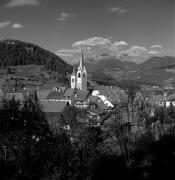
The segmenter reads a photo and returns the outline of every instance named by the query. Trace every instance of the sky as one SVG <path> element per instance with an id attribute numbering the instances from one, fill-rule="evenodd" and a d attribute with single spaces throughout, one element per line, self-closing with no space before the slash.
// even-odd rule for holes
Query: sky
<path id="1" fill-rule="evenodd" d="M 73 63 L 78 61 L 78 57 L 80 53 L 81 44 L 85 55 L 88 59 L 92 57 L 97 59 L 104 54 L 106 55 L 119 56 L 125 53 L 137 61 L 141 61 L 151 56 L 163 56 L 167 55 L 171 56 L 175 56 L 175 0 L 0 0 L 0 39 L 15 39 L 30 42 L 38 45 L 58 55 L 68 62 Z"/>

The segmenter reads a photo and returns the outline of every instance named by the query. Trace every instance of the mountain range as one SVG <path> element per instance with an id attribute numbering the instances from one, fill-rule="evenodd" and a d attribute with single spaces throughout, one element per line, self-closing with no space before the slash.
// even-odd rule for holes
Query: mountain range
<path id="1" fill-rule="evenodd" d="M 156 56 L 149 59 L 139 64 L 137 64 L 131 60 L 133 59 L 126 55 L 123 55 L 119 60 L 117 57 L 109 56 L 103 56 L 97 61 L 87 61 L 86 65 L 88 73 L 90 73 L 90 78 L 95 80 L 99 80 L 100 79 L 122 81 L 122 80 L 133 81 L 140 84 L 144 84 L 153 85 L 151 84 L 160 85 L 166 85 L 168 81 L 174 83 L 175 79 L 175 57 L 168 56 L 160 57 Z"/>
<path id="2" fill-rule="evenodd" d="M 107 81 L 105 82 L 113 81 L 114 83 L 119 82 L 124 80 L 129 82 L 133 81 L 140 84 L 146 84 L 165 85 L 168 83 L 175 83 L 175 57 L 166 56 L 162 57 L 155 56 L 139 64 L 136 64 L 131 57 L 126 54 L 121 55 L 117 57 L 107 54 L 103 54 L 97 59 L 91 58 L 85 59 L 86 66 L 89 77 L 89 79 L 94 80 Z M 15 40 L 11 40 L 0 40 L 0 66 L 3 67 L 9 66 L 28 65 L 42 65 L 46 70 L 50 71 L 54 71 L 61 75 L 62 78 L 68 71 L 69 75 L 72 71 L 72 66 L 66 63 L 63 59 L 56 55 L 36 45 L 29 43 Z"/>

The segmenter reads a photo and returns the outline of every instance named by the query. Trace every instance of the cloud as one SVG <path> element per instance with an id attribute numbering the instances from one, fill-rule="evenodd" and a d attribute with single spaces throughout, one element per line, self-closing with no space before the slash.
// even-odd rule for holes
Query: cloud
<path id="1" fill-rule="evenodd" d="M 125 9 L 124 9 L 121 7 L 111 7 L 107 9 L 110 11 L 110 12 L 120 14 L 118 15 L 124 14 L 129 11 Z"/>
<path id="2" fill-rule="evenodd" d="M 25 6 L 36 6 L 40 4 L 40 1 L 38 0 L 11 0 L 4 6 L 8 7 L 12 7 Z"/>
<path id="3" fill-rule="evenodd" d="M 0 22 L 0 29 L 7 27 L 12 23 L 9 21 L 3 21 L 5 22 Z"/>
<path id="4" fill-rule="evenodd" d="M 161 52 L 154 50 L 150 50 L 152 51 L 148 51 L 148 54 L 155 55 L 161 54 L 159 53 Z"/>
<path id="5" fill-rule="evenodd" d="M 160 45 L 154 45 L 149 48 L 153 49 L 156 48 L 160 48 L 161 50 L 162 46 Z"/>
<path id="6" fill-rule="evenodd" d="M 133 46 L 129 49 L 123 52 L 127 54 L 129 54 L 127 55 L 134 57 L 132 56 L 137 56 L 141 55 L 145 53 L 147 53 L 148 50 L 144 47 L 140 46 L 137 46 L 135 45 Z"/>
<path id="7" fill-rule="evenodd" d="M 59 56 L 72 57 L 73 57 L 74 54 L 79 53 L 80 53 L 80 49 L 76 49 L 78 48 L 74 49 L 76 48 L 72 49 L 62 49 L 55 51 L 55 54 Z"/>
<path id="8" fill-rule="evenodd" d="M 68 13 L 62 12 L 64 13 L 60 13 L 60 15 L 57 19 L 57 20 L 62 21 L 68 21 L 66 20 L 71 19 L 75 17 L 77 15 Z"/>
<path id="9" fill-rule="evenodd" d="M 94 37 L 80 41 L 78 41 L 72 44 L 74 45 L 71 46 L 76 47 L 80 47 L 82 43 L 83 46 L 92 46 L 90 47 L 98 46 L 102 46 L 109 45 L 111 42 L 111 40 L 107 38 L 99 37 Z"/>
<path id="10" fill-rule="evenodd" d="M 14 23 L 11 27 L 14 29 L 19 29 L 24 28 L 24 26 L 18 23 Z"/>
<path id="11" fill-rule="evenodd" d="M 114 56 L 119 57 L 123 54 L 126 54 L 137 62 L 140 62 L 145 60 L 154 55 L 158 55 L 162 53 L 163 53 L 163 49 L 160 49 L 160 45 L 154 45 L 147 49 L 146 47 L 137 45 L 133 45 L 129 46 L 129 43 L 122 40 L 116 40 L 116 37 L 104 36 L 94 36 L 96 37 L 92 37 L 78 41 L 77 41 L 73 43 L 71 48 L 69 49 L 62 49 L 55 52 L 57 55 L 62 56 L 70 60 L 76 60 L 79 55 L 81 47 L 82 44 L 84 52 L 87 58 L 88 57 L 94 57 L 95 61 L 102 57 L 101 54 L 109 54 L 109 56 Z M 151 49 L 154 48 L 158 48 L 159 46 L 159 49 Z"/>
<path id="12" fill-rule="evenodd" d="M 115 42 L 111 45 L 116 46 L 127 46 L 129 44 L 127 42 L 123 41 L 119 41 Z"/>
<path id="13" fill-rule="evenodd" d="M 128 46 L 128 43 L 124 41 L 117 41 L 113 43 L 109 46 L 109 50 L 114 51 L 120 50 L 122 47 L 127 46 Z"/>

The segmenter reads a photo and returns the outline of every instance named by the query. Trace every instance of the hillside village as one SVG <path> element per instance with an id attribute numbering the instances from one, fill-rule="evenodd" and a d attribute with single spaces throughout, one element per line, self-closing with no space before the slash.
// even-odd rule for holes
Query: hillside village
<path id="1" fill-rule="evenodd" d="M 65 86 L 59 83 L 55 84 L 46 88 L 38 84 L 36 87 L 30 87 L 20 86 L 20 81 L 14 81 L 15 85 L 15 88 L 8 85 L 8 80 L 5 84 L 1 89 L 0 94 L 1 99 L 11 99 L 13 98 L 18 101 L 22 102 L 29 97 L 34 101 L 39 100 L 39 102 L 47 120 L 51 126 L 51 127 L 56 128 L 59 124 L 59 122 L 62 117 L 62 113 L 67 106 L 72 106 L 80 110 L 86 110 L 84 117 L 79 121 L 92 122 L 92 125 L 100 125 L 105 119 L 109 118 L 109 114 L 116 105 L 121 103 L 128 95 L 126 89 L 122 89 L 117 86 L 109 86 L 99 85 L 96 83 L 88 80 L 88 74 L 84 60 L 83 50 L 81 52 L 78 68 L 74 67 L 72 73 L 69 77 L 69 86 Z M 149 102 L 150 105 L 155 106 L 155 105 L 168 107 L 171 105 L 175 106 L 175 95 L 173 87 L 160 88 L 159 86 L 143 86 L 137 93 L 136 98 L 137 96 L 145 102 Z M 154 114 L 153 107 L 150 113 Z M 67 126 L 69 127 L 69 123 Z"/>

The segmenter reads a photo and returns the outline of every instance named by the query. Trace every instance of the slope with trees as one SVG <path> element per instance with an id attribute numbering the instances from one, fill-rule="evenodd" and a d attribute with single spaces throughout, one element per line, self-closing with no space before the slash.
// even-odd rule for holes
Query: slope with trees
<path id="1" fill-rule="evenodd" d="M 49 70 L 56 71 L 60 74 L 65 74 L 66 72 L 70 72 L 72 71 L 72 67 L 61 59 L 61 58 L 50 52 L 36 45 L 30 43 L 14 40 L 2 40 L 4 41 L 0 41 L 0 66 L 3 67 L 9 66 L 26 65 L 34 64 L 37 65 L 44 65 L 45 68 Z"/>

